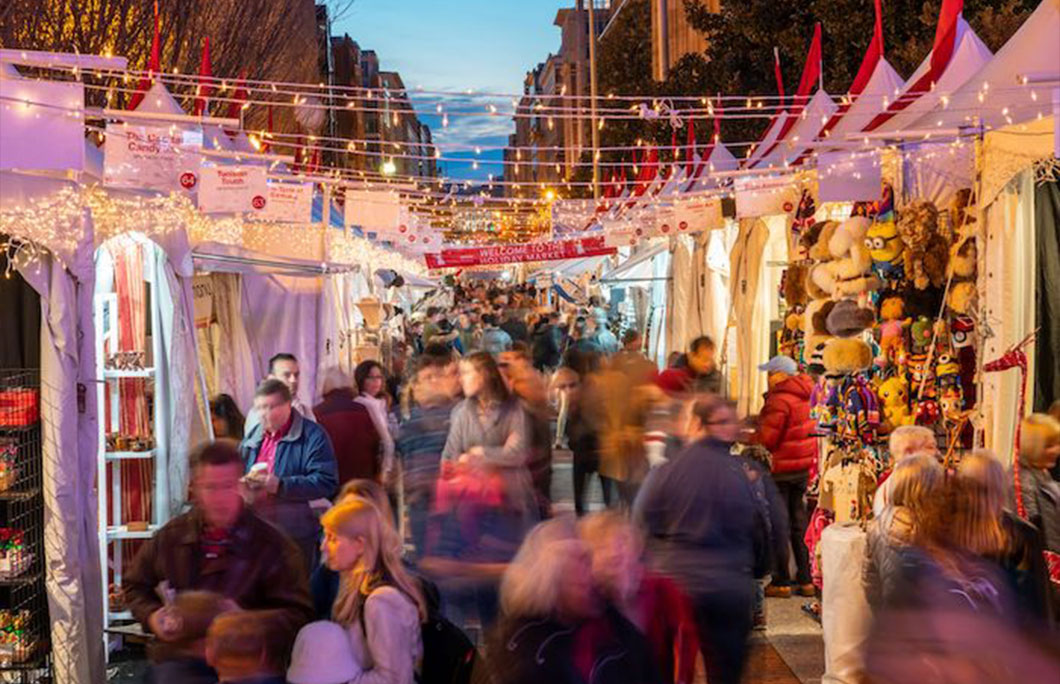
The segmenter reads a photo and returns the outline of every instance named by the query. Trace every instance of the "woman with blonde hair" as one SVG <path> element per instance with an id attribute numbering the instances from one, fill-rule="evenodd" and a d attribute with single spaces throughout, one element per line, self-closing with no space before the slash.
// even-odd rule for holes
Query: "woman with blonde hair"
<path id="1" fill-rule="evenodd" d="M 355 654 L 363 672 L 352 684 L 413 684 L 415 677 L 416 662 L 422 657 L 421 624 L 427 617 L 427 606 L 418 584 L 401 563 L 401 541 L 393 527 L 370 500 L 353 497 L 331 508 L 321 519 L 325 534 L 321 547 L 329 568 L 340 573 L 340 589 L 332 610 L 332 619 L 347 628 Z"/>
<path id="2" fill-rule="evenodd" d="M 1003 467 L 993 453 L 987 450 L 977 450 L 963 457 L 957 469 L 957 478 L 965 484 L 969 494 L 966 498 L 965 529 L 956 531 L 957 535 L 965 539 L 970 550 L 999 564 L 1018 603 L 1020 617 L 1040 621 L 1048 621 L 1052 612 L 1049 597 L 1049 579 L 1037 527 L 1005 508 L 1006 496 L 1010 486 Z"/>
<path id="3" fill-rule="evenodd" d="M 1026 417 L 1021 424 L 1019 454 L 1019 476 L 1017 486 L 1010 487 L 1010 508 L 1033 524 L 1038 528 L 1051 583 L 1051 604 L 1055 615 L 1060 613 L 1060 483 L 1054 480 L 1050 471 L 1055 468 L 1060 456 L 1060 421 L 1047 414 L 1035 413 Z"/>
<path id="4" fill-rule="evenodd" d="M 912 455 L 897 463 L 888 481 L 892 483 L 889 503 L 871 523 L 867 531 L 866 556 L 862 579 L 868 602 L 874 609 L 878 609 L 892 598 L 900 581 L 901 567 L 901 549 L 911 544 L 918 519 L 923 517 L 927 503 L 933 497 L 937 496 L 944 483 L 945 472 L 934 457 L 926 455 Z"/>
<path id="5" fill-rule="evenodd" d="M 540 524 L 531 530 L 505 572 L 501 584 L 502 619 L 489 650 L 489 663 L 495 682 L 507 684 L 627 684 L 661 684 L 648 643 L 632 624 L 596 593 L 592 579 L 592 559 L 588 546 L 578 537 L 573 519 L 561 517 Z"/>

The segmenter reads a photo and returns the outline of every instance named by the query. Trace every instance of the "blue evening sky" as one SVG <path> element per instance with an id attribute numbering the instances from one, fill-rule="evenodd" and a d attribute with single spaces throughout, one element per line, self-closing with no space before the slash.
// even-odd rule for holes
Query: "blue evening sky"
<path id="1" fill-rule="evenodd" d="M 521 93 L 524 74 L 560 47 L 560 29 L 552 24 L 558 8 L 575 6 L 574 0 L 356 0 L 347 13 L 331 26 L 333 35 L 349 34 L 364 49 L 375 49 L 382 69 L 399 72 L 414 101 L 432 96 L 416 96 L 415 89 L 464 91 L 470 88 L 478 92 Z M 450 117 L 448 128 L 443 128 L 432 102 L 416 105 L 422 118 L 431 128 L 435 141 L 442 145 L 442 155 L 475 158 L 474 151 L 448 151 L 444 144 L 503 145 L 514 128 L 510 116 Z M 501 150 L 482 151 L 478 170 L 471 169 L 471 163 L 444 163 L 445 176 L 486 180 L 487 174 L 502 175 L 502 165 L 482 162 L 503 157 Z M 511 97 L 494 101 L 501 112 L 511 112 Z M 448 107 L 469 109 L 469 101 L 454 100 Z M 483 111 L 488 101 L 477 97 L 472 102 Z"/>

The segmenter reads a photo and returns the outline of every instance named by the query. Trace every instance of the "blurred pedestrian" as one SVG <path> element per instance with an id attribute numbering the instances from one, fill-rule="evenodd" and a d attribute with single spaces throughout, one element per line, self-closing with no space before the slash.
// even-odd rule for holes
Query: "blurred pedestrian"
<path id="1" fill-rule="evenodd" d="M 284 633 L 275 613 L 271 611 L 240 611 L 227 613 L 218 617 L 210 626 L 206 642 L 206 654 L 208 662 L 217 672 L 219 681 L 226 684 L 287 684 L 284 675 L 284 663 L 290 648 L 291 638 Z"/>
<path id="2" fill-rule="evenodd" d="M 379 475 L 381 481 L 388 485 L 392 484 L 396 471 L 394 435 L 397 427 L 395 418 L 391 412 L 391 398 L 387 388 L 387 375 L 382 365 L 375 360 L 366 360 L 357 365 L 354 372 L 354 379 L 358 395 L 355 401 L 365 407 L 380 438 Z"/>
<path id="3" fill-rule="evenodd" d="M 489 651 L 493 684 L 663 684 L 655 665 L 650 645 L 637 628 L 598 595 L 593 586 L 591 556 L 585 543 L 578 538 L 572 522 L 565 517 L 541 523 L 530 532 L 504 575 L 501 596 L 504 614 Z"/>
<path id="4" fill-rule="evenodd" d="M 518 342 L 529 343 L 529 332 L 525 321 L 518 308 L 514 306 L 504 310 L 503 315 L 503 319 L 499 326 L 501 330 L 508 334 L 513 343 Z"/>
<path id="5" fill-rule="evenodd" d="M 1022 502 L 1022 515 L 1039 530 L 1052 584 L 1051 598 L 1054 615 L 1060 615 L 1060 484 L 1052 478 L 1050 471 L 1055 467 L 1060 456 L 1060 422 L 1045 414 L 1035 413 L 1026 417 L 1021 425 L 1019 452 L 1019 481 L 1010 476 L 1010 482 L 1014 482 L 1019 488 L 1009 488 L 1010 508 L 1018 512 Z"/>
<path id="6" fill-rule="evenodd" d="M 679 457 L 651 471 L 636 500 L 634 511 L 647 533 L 648 549 L 654 568 L 677 581 L 692 600 L 697 622 L 699 641 L 711 684 L 738 684 L 742 676 L 752 622 L 754 580 L 756 505 L 752 488 L 742 463 L 730 453 L 741 427 L 733 403 L 713 396 L 690 401 L 686 431 L 691 443 Z"/>
<path id="7" fill-rule="evenodd" d="M 568 445 L 572 453 L 573 496 L 576 515 L 580 517 L 587 512 L 586 499 L 586 489 L 592 474 L 597 474 L 601 486 L 602 496 L 605 507 L 610 507 L 612 495 L 612 481 L 600 473 L 600 443 L 596 428 L 583 406 L 583 399 L 580 376 L 570 368 L 562 367 L 555 372 L 552 381 L 552 391 L 563 411 L 563 426 Z"/>
<path id="8" fill-rule="evenodd" d="M 595 340 L 602 353 L 608 356 L 615 354 L 621 349 L 618 339 L 608 328 L 608 319 L 606 313 L 601 309 L 593 314 L 595 326 Z"/>
<path id="9" fill-rule="evenodd" d="M 978 529 L 976 546 L 980 554 L 998 563 L 1005 574 L 1009 588 L 1018 602 L 1019 616 L 1033 630 L 1049 625 L 1058 617 L 1050 597 L 1050 580 L 1041 537 L 1036 526 L 1004 507 L 1010 486 L 1003 466 L 990 451 L 978 450 L 962 457 L 956 475 L 975 495 L 969 497 L 970 517 Z M 996 542 L 999 533 L 1003 541 L 1000 545 Z"/>
<path id="10" fill-rule="evenodd" d="M 331 440 L 336 460 L 339 487 L 353 479 L 367 478 L 379 479 L 381 469 L 382 440 L 372 416 L 365 405 L 357 401 L 352 379 L 341 368 L 333 367 L 325 372 L 322 389 L 323 401 L 314 407 L 314 413 Z"/>
<path id="11" fill-rule="evenodd" d="M 560 324 L 561 315 L 557 312 L 551 312 L 541 317 L 541 321 L 535 329 L 532 340 L 532 352 L 534 366 L 539 370 L 553 369 L 561 364 L 565 333 Z"/>
<path id="12" fill-rule="evenodd" d="M 799 373 L 796 362 L 788 356 L 776 355 L 758 369 L 767 373 L 768 390 L 758 418 L 758 430 L 754 440 L 772 454 L 772 478 L 787 510 L 788 529 L 775 531 L 779 539 L 790 539 L 796 567 L 795 590 L 803 596 L 814 596 L 808 552 L 804 540 L 808 519 L 806 496 L 811 470 L 815 466 L 817 458 L 816 421 L 810 416 L 810 398 L 814 382 L 806 375 Z M 771 584 L 765 590 L 767 597 L 790 597 L 793 590 L 786 555 L 783 562 L 775 565 Z"/>
<path id="13" fill-rule="evenodd" d="M 905 425 L 894 428 L 888 439 L 889 468 L 874 495 L 873 506 L 873 515 L 878 518 L 890 503 L 893 484 L 888 484 L 890 470 L 907 457 L 919 455 L 925 455 L 937 459 L 939 455 L 934 433 L 931 429 L 924 426 Z"/>
<path id="14" fill-rule="evenodd" d="M 458 390 L 448 379 L 451 375 L 451 367 L 457 364 L 450 356 L 420 356 L 411 379 L 412 404 L 409 415 L 400 425 L 396 446 L 401 458 L 403 473 L 404 505 L 408 516 L 412 540 L 417 555 L 423 555 L 426 547 L 426 534 L 428 517 L 434 502 L 434 489 L 440 473 L 440 465 L 450 426 L 450 418 Z"/>
<path id="15" fill-rule="evenodd" d="M 548 402 L 547 383 L 543 375 L 532 366 L 529 353 L 524 343 L 516 342 L 511 350 L 499 354 L 498 367 L 511 393 L 519 400 L 528 420 L 529 433 L 527 465 L 534 488 L 539 514 L 542 519 L 549 517 L 551 509 L 552 451 L 551 417 Z"/>
<path id="16" fill-rule="evenodd" d="M 497 355 L 506 350 L 510 349 L 513 341 L 509 334 L 497 326 L 497 319 L 495 315 L 491 314 L 485 314 L 481 317 L 483 329 L 481 340 L 481 350 L 491 354 Z"/>
<path id="17" fill-rule="evenodd" d="M 239 441 L 244 437 L 244 431 L 245 417 L 240 411 L 234 400 L 230 395 L 221 393 L 215 396 L 210 400 L 210 413 L 214 439 L 228 439 Z"/>
<path id="18" fill-rule="evenodd" d="M 660 373 L 657 382 L 664 391 L 671 394 L 697 394 L 706 393 L 717 394 L 721 392 L 722 377 L 716 363 L 716 347 L 714 342 L 709 336 L 702 336 L 693 340 L 685 357 L 676 361 L 674 365 Z"/>
<path id="19" fill-rule="evenodd" d="M 865 563 L 863 567 L 862 580 L 869 605 L 877 611 L 894 600 L 901 578 L 902 550 L 914 542 L 916 527 L 931 499 L 940 495 L 945 475 L 942 468 L 933 457 L 922 454 L 908 457 L 899 462 L 888 480 L 893 480 L 890 502 L 880 515 L 871 521 L 867 530 Z"/>
<path id="20" fill-rule="evenodd" d="M 245 506 L 239 485 L 244 469 L 240 453 L 233 442 L 222 441 L 203 444 L 191 455 L 193 509 L 172 519 L 142 546 L 123 579 L 123 592 L 130 611 L 146 632 L 156 636 L 149 651 L 157 684 L 187 684 L 190 680 L 188 666 L 201 668 L 205 662 L 182 663 L 169 644 L 180 637 L 181 623 L 174 618 L 166 591 L 210 590 L 232 600 L 238 607 L 248 610 L 275 609 L 278 629 L 291 636 L 313 616 L 302 553 L 289 538 Z"/>
<path id="21" fill-rule="evenodd" d="M 579 535 L 589 546 L 592 556 L 592 573 L 594 582 L 612 604 L 647 637 L 655 656 L 655 660 L 664 682 L 678 684 L 692 684 L 695 678 L 695 667 L 699 649 L 695 620 L 689 600 L 682 590 L 670 579 L 652 572 L 645 567 L 643 555 L 644 545 L 642 534 L 624 514 L 614 511 L 592 513 L 578 522 Z"/>
<path id="22" fill-rule="evenodd" d="M 427 607 L 417 582 L 406 571 L 400 560 L 401 542 L 395 529 L 374 504 L 364 499 L 354 498 L 330 509 L 322 518 L 325 535 L 322 547 L 329 568 L 340 573 L 340 588 L 333 611 L 334 620 L 345 627 L 352 643 L 355 660 L 364 671 L 357 681 L 385 684 L 413 684 L 416 677 L 416 663 L 423 653 L 420 625 L 427 618 Z"/>
<path id="23" fill-rule="evenodd" d="M 328 435 L 320 425 L 304 417 L 292 408 L 290 391 L 283 382 L 274 379 L 264 381 L 255 392 L 255 409 L 262 421 L 248 433 L 240 446 L 247 474 L 243 480 L 247 496 L 258 513 L 287 533 L 305 554 L 307 570 L 315 565 L 319 528 L 318 516 L 311 507 L 311 503 L 332 496 L 338 487 L 336 462 Z"/>
<path id="24" fill-rule="evenodd" d="M 298 395 L 300 386 L 300 365 L 297 359 L 293 354 L 282 352 L 276 354 L 269 359 L 266 380 L 272 379 L 281 381 L 288 387 L 291 397 L 291 402 L 294 409 L 304 417 L 310 420 L 316 420 L 310 407 L 302 402 Z M 249 434 L 262 419 L 254 406 L 246 415 L 244 427 L 244 435 Z"/>

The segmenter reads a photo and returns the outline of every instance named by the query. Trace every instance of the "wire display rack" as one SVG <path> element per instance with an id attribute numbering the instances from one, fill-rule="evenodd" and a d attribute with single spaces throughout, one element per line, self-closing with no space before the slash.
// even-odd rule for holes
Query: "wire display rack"
<path id="1" fill-rule="evenodd" d="M 41 683 L 51 681 L 50 625 L 45 585 L 42 479 L 42 428 L 40 418 L 40 375 L 37 369 L 0 369 L 0 680 L 6 684 Z"/>

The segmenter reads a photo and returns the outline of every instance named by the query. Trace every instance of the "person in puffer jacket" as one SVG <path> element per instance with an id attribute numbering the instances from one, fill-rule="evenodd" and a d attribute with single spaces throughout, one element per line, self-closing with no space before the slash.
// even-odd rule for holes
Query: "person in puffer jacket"
<path id="1" fill-rule="evenodd" d="M 765 396 L 765 402 L 759 415 L 756 441 L 772 453 L 772 475 L 778 491 L 787 508 L 788 530 L 777 530 L 778 538 L 790 537 L 792 549 L 796 564 L 797 591 L 806 597 L 814 595 L 808 553 L 803 539 L 808 521 L 808 513 L 805 498 L 811 471 L 816 462 L 818 449 L 815 435 L 816 425 L 810 414 L 810 397 L 814 383 L 809 376 L 799 373 L 796 362 L 788 356 L 777 355 L 758 368 L 767 373 L 769 389 Z M 790 572 L 786 559 L 775 564 L 771 585 L 766 588 L 766 596 L 789 597 L 792 592 Z"/>

